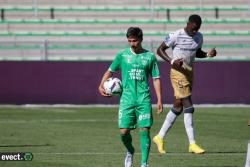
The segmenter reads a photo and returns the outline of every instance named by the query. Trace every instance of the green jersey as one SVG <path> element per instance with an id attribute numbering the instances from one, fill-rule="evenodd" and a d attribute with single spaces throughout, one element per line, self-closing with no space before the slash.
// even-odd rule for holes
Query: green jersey
<path id="1" fill-rule="evenodd" d="M 127 48 L 117 53 L 116 57 L 115 58 L 110 66 L 109 70 L 113 72 L 120 70 L 121 70 L 122 78 L 122 82 L 123 92 L 121 98 L 121 102 L 130 103 L 139 103 L 150 102 L 150 94 L 148 82 L 149 74 L 153 78 L 159 78 L 160 76 L 157 61 L 153 53 L 146 50 L 143 53 L 139 54 L 135 54 L 135 53 L 131 51 L 131 48 Z"/>

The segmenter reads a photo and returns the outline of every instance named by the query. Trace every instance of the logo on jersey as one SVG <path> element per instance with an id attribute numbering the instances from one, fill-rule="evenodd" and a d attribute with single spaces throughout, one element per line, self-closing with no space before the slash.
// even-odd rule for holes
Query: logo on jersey
<path id="1" fill-rule="evenodd" d="M 128 71 L 129 75 L 129 78 L 132 80 L 144 80 L 144 78 L 143 74 L 144 70 L 140 69 L 130 69 L 132 70 Z"/>
<path id="2" fill-rule="evenodd" d="M 147 61 L 146 60 L 142 60 L 142 65 L 145 66 L 147 65 Z"/>
<path id="3" fill-rule="evenodd" d="M 127 57 L 127 63 L 131 63 L 131 58 L 129 57 Z"/>

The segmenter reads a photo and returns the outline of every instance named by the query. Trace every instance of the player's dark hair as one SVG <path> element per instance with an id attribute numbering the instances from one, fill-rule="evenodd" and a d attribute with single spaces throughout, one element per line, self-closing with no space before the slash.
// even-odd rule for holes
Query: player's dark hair
<path id="1" fill-rule="evenodd" d="M 190 16 L 188 20 L 189 23 L 196 23 L 197 25 L 201 25 L 202 24 L 202 20 L 200 16 L 196 14 L 194 14 Z"/>
<path id="2" fill-rule="evenodd" d="M 127 38 L 132 37 L 134 37 L 142 40 L 143 38 L 143 34 L 142 30 L 138 27 L 131 27 L 129 28 L 128 29 L 126 35 Z"/>

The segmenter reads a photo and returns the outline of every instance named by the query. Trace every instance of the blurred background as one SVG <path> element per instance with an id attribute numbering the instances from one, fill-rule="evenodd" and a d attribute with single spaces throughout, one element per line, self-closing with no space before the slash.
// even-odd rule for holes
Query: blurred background
<path id="1" fill-rule="evenodd" d="M 97 89 L 102 75 L 107 68 L 117 52 L 127 46 L 127 41 L 125 35 L 127 28 L 131 26 L 138 26 L 142 28 L 144 33 L 144 39 L 143 46 L 155 53 L 157 48 L 169 32 L 185 27 L 189 14 L 200 14 L 204 21 L 200 30 L 204 35 L 204 41 L 203 50 L 207 51 L 209 48 L 216 47 L 218 55 L 215 59 L 197 60 L 195 72 L 194 98 L 196 103 L 237 103 L 250 104 L 250 92 L 248 88 L 250 84 L 249 74 L 250 56 L 250 0 L 170 0 L 125 0 L 119 1 L 109 0 L 0 0 L 0 75 L 2 77 L 0 85 L 0 104 L 52 104 L 56 103 L 77 104 L 101 104 L 118 103 L 118 98 L 104 99 L 98 94 Z M 173 95 L 168 76 L 169 65 L 157 57 L 160 63 L 164 86 L 165 103 L 170 103 Z"/>

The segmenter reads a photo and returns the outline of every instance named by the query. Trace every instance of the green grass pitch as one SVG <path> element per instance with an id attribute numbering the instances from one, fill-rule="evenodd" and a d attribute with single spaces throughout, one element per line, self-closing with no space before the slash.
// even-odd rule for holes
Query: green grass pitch
<path id="1" fill-rule="evenodd" d="M 86 107 L 76 108 L 64 108 L 46 107 L 42 108 L 22 107 L 0 107 L 0 152 L 32 152 L 34 156 L 33 161 L 0 161 L 0 167 L 86 167 L 122 167 L 125 154 L 125 150 L 120 141 L 117 125 L 117 108 Z M 165 140 L 168 154 L 160 155 L 157 153 L 156 146 L 152 143 L 149 162 L 150 167 L 242 167 L 245 163 L 247 148 L 247 144 L 250 137 L 250 127 L 247 125 L 250 118 L 250 108 L 245 107 L 241 108 L 234 107 L 222 108 L 209 108 L 197 107 L 194 115 L 196 134 L 196 140 L 207 152 L 202 155 L 196 155 L 188 153 L 188 143 L 183 123 L 183 115 L 180 116 Z M 165 108 L 164 114 L 156 115 L 154 110 L 154 124 L 151 131 L 151 137 L 156 134 L 162 124 L 167 112 L 170 108 Z M 134 161 L 134 167 L 139 166 L 140 158 L 138 130 L 132 131 L 133 139 L 133 143 L 136 149 Z"/>

